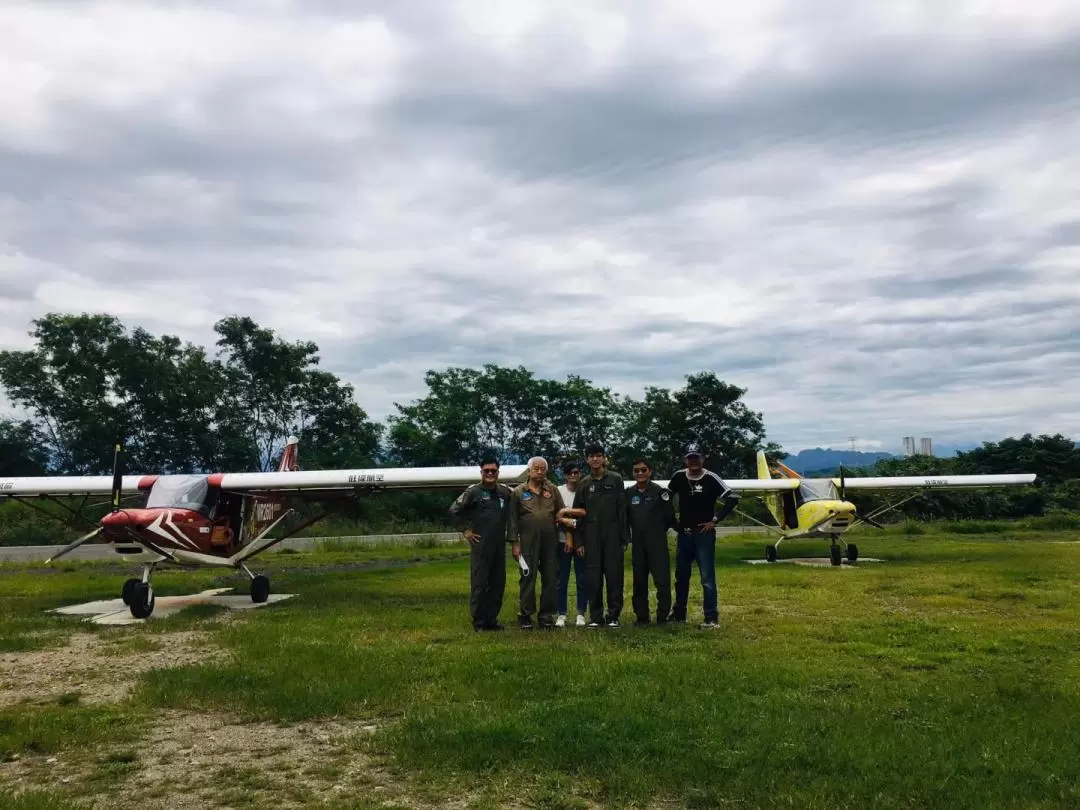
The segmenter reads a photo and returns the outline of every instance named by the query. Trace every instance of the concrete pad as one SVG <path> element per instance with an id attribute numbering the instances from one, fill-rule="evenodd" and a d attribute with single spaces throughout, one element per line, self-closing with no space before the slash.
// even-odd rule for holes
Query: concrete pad
<path id="1" fill-rule="evenodd" d="M 271 594 L 265 603 L 258 604 L 251 601 L 250 596 L 246 594 L 236 594 L 232 588 L 217 588 L 195 594 L 175 596 L 156 596 L 154 610 L 149 619 L 135 619 L 121 598 L 96 601 L 54 609 L 47 611 L 68 615 L 81 615 L 88 616 L 87 621 L 95 624 L 108 625 L 122 625 L 142 623 L 149 620 L 165 618 L 193 605 L 200 604 L 214 604 L 237 610 L 251 609 L 293 598 L 297 594 Z"/>
<path id="2" fill-rule="evenodd" d="M 833 568 L 830 557 L 816 557 L 814 558 L 781 558 L 772 563 L 762 558 L 744 560 L 747 564 L 758 565 L 772 565 L 784 563 L 814 567 L 826 567 Z M 857 567 L 863 563 L 884 562 L 884 559 L 860 557 L 856 562 L 852 563 L 846 559 L 842 559 L 840 568 Z"/>

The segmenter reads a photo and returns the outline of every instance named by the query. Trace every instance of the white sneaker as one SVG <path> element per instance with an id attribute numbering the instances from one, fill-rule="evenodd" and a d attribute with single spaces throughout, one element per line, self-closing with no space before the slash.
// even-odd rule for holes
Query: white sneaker
<path id="1" fill-rule="evenodd" d="M 566 618 L 567 618 L 565 614 L 559 614 L 556 620 L 555 626 L 561 628 L 565 626 L 566 622 Z"/>
<path id="2" fill-rule="evenodd" d="M 586 626 L 586 621 L 584 615 L 578 613 L 576 620 L 576 626 Z"/>

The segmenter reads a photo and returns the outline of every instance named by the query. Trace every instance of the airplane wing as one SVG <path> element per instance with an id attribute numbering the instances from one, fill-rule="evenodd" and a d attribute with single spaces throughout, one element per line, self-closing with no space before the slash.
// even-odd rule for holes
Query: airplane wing
<path id="1" fill-rule="evenodd" d="M 110 495 L 112 491 L 113 476 L 52 476 L 9 478 L 0 478 L 0 498 L 47 496 L 73 496 Z M 148 492 L 158 477 L 154 475 L 123 475 L 121 493 L 125 496 Z"/>
<path id="2" fill-rule="evenodd" d="M 739 493 L 773 493 L 797 489 L 800 483 L 799 479 L 723 479 L 725 485 L 730 489 Z M 660 487 L 668 488 L 669 480 L 654 480 Z M 633 481 L 625 481 L 627 488 L 637 483 Z"/>
<path id="3" fill-rule="evenodd" d="M 404 468 L 385 468 L 346 470 L 325 470 L 249 473 L 226 473 L 209 476 L 209 483 L 227 491 L 248 494 L 293 492 L 312 495 L 318 492 L 351 491 L 357 489 L 425 489 L 462 488 L 481 481 L 478 466 L 459 466 L 454 467 Z M 499 479 L 502 483 L 518 483 L 525 480 L 527 465 L 506 465 L 501 468 Z"/>
<path id="4" fill-rule="evenodd" d="M 926 489 L 967 489 L 984 487 L 1015 486 L 1031 485 L 1036 479 L 1036 474 L 986 474 L 980 475 L 910 476 L 882 477 L 844 477 L 845 490 Z M 837 490 L 840 486 L 840 479 L 837 477 L 830 480 Z"/>

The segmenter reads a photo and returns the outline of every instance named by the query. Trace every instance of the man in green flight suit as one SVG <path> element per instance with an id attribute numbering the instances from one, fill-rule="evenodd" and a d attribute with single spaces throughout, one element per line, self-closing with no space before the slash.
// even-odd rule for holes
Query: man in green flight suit
<path id="1" fill-rule="evenodd" d="M 573 522 L 564 516 L 567 511 L 560 490 L 547 479 L 548 463 L 543 457 L 535 457 L 528 460 L 528 480 L 515 488 L 511 493 L 509 513 L 509 539 L 514 559 L 525 564 L 528 570 L 522 569 L 519 586 L 519 624 L 522 629 L 533 629 L 532 616 L 536 609 L 536 581 L 538 576 L 543 580 L 538 618 L 541 629 L 554 629 L 557 604 L 559 525 L 572 528 Z"/>
<path id="2" fill-rule="evenodd" d="M 471 545 L 470 598 L 470 610 L 474 629 L 480 631 L 502 630 L 504 626 L 497 621 L 505 593 L 506 573 L 506 550 L 509 508 L 511 489 L 498 481 L 500 466 L 498 460 L 486 457 L 480 464 L 482 482 L 468 486 L 449 508 L 450 515 L 457 521 L 461 533 Z"/>
<path id="3" fill-rule="evenodd" d="M 657 603 L 656 623 L 666 623 L 671 607 L 671 578 L 668 530 L 676 527 L 676 519 L 670 492 L 651 480 L 652 468 L 644 458 L 633 461 L 632 470 L 636 485 L 628 490 L 628 521 L 631 535 L 633 580 L 632 603 L 637 625 L 646 625 L 650 623 L 649 604 L 649 580 L 650 574 L 656 589 Z"/>
<path id="4" fill-rule="evenodd" d="M 624 573 L 624 554 L 629 541 L 626 492 L 623 480 L 618 474 L 606 470 L 607 458 L 603 446 L 593 443 L 586 448 L 586 461 L 591 474 L 583 478 L 575 491 L 573 508 L 586 510 L 585 518 L 578 518 L 577 529 L 580 540 L 575 544 L 583 544 L 590 606 L 589 627 L 598 627 L 606 623 L 607 627 L 618 627 L 623 603 Z M 607 616 L 603 614 L 605 584 L 607 592 Z"/>

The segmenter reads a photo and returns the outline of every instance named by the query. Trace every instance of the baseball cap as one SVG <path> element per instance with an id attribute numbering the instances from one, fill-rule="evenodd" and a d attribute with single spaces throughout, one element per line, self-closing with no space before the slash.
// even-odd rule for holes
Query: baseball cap
<path id="1" fill-rule="evenodd" d="M 693 455 L 701 456 L 705 455 L 699 443 L 695 442 L 689 442 L 684 449 L 684 457 L 695 456 Z"/>

